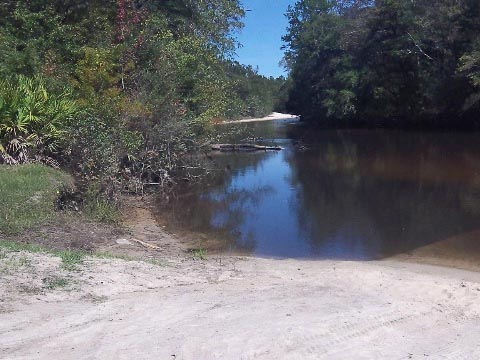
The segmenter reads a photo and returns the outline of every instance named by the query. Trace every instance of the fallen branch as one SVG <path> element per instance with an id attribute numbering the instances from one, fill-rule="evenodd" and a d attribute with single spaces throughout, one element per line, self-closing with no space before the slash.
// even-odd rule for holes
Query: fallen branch
<path id="1" fill-rule="evenodd" d="M 161 250 L 161 248 L 156 245 L 154 245 L 134 238 L 130 240 L 134 242 L 135 242 L 147 248 L 149 248 L 155 250 Z"/>

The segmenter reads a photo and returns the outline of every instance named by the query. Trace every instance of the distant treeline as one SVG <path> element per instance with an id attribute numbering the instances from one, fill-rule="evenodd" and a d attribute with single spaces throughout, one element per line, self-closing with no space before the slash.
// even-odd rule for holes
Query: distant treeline
<path id="1" fill-rule="evenodd" d="M 473 0 L 301 0 L 288 9 L 289 29 L 284 39 L 286 53 L 285 60 L 291 74 L 288 110 L 327 126 L 458 127 L 478 127 L 480 123 L 480 1 Z"/>
<path id="2" fill-rule="evenodd" d="M 284 110 L 284 99 L 286 79 L 282 76 L 277 78 L 261 76 L 258 71 L 251 66 L 242 65 L 234 61 L 227 61 L 225 65 L 227 69 L 228 81 L 234 85 L 234 95 L 231 99 L 231 104 L 226 117 L 230 119 L 234 119 L 254 117 L 261 117 L 269 114 L 273 111 L 280 111 Z"/>
<path id="3" fill-rule="evenodd" d="M 39 162 L 62 166 L 74 174 L 84 189 L 112 193 L 119 189 L 138 191 L 144 183 L 170 184 L 179 173 L 185 178 L 185 155 L 209 141 L 214 134 L 214 123 L 226 119 L 263 116 L 271 112 L 284 79 L 267 78 L 233 60 L 237 46 L 236 33 L 243 25 L 244 10 L 239 0 L 88 0 L 8 0 L 0 2 L 0 163 L 12 164 Z"/>

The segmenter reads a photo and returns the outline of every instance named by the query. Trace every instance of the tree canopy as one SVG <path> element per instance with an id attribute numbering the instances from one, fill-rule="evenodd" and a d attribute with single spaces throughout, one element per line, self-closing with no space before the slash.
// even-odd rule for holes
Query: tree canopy
<path id="1" fill-rule="evenodd" d="M 407 123 L 417 125 L 425 121 L 435 126 L 441 123 L 454 127 L 456 122 L 472 122 L 478 117 L 480 108 L 479 65 L 480 5 L 477 0 L 440 0 L 435 2 L 424 0 L 407 1 L 396 0 L 301 0 L 288 9 L 289 28 L 285 38 L 285 61 L 292 79 L 288 108 L 306 118 L 333 125 L 361 123 L 393 126 Z"/>

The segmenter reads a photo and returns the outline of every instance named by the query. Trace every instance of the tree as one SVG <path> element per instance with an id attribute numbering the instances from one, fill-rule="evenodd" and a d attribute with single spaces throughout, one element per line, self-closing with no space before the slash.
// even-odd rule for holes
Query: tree
<path id="1" fill-rule="evenodd" d="M 400 120 L 406 123 L 417 123 L 425 119 L 456 119 L 465 115 L 465 109 L 472 109 L 471 105 L 476 102 L 475 78 L 477 37 L 480 30 L 480 6 L 477 1 L 465 0 L 458 1 L 440 0 L 434 4 L 427 0 L 411 1 L 389 0 L 363 1 L 324 1 L 302 0 L 288 10 L 290 26 L 285 38 L 285 62 L 291 73 L 292 81 L 288 105 L 291 111 L 302 114 L 305 118 L 320 120 L 324 123 L 335 124 L 355 122 L 393 124 Z"/>

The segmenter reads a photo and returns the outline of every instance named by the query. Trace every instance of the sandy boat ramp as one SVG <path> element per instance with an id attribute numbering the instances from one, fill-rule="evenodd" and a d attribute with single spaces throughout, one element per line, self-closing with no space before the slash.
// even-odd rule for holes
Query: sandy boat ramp
<path id="1" fill-rule="evenodd" d="M 435 266 L 404 263 L 395 261 L 360 262 L 282 260 L 235 257 L 211 257 L 205 261 L 184 257 L 173 257 L 160 264 L 114 259 L 90 259 L 74 272 L 62 269 L 58 258 L 42 254 L 17 253 L 8 256 L 22 256 L 29 265 L 3 274 L 0 279 L 0 359 L 307 359 L 480 359 L 480 273 Z M 72 279 L 66 288 L 35 292 L 45 279 L 57 275 Z"/>

